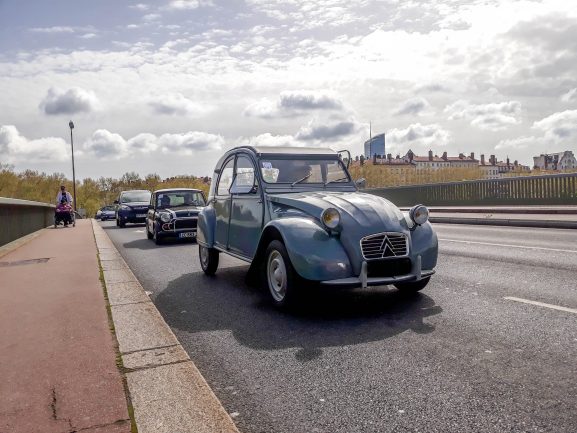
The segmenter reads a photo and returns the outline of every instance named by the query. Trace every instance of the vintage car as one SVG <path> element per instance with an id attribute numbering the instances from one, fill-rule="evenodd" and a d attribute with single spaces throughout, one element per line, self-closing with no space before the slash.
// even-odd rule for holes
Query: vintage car
<path id="1" fill-rule="evenodd" d="M 147 190 L 129 190 L 121 192 L 117 200 L 113 201 L 116 206 L 116 226 L 123 228 L 129 223 L 140 224 L 145 222 L 149 203 L 150 202 L 151 192 Z"/>
<path id="2" fill-rule="evenodd" d="M 330 149 L 312 148 L 246 147 L 233 148 L 219 160 L 214 172 L 207 205 L 199 214 L 198 237 L 200 264 L 207 275 L 216 273 L 221 252 L 251 263 L 250 273 L 258 271 L 276 306 L 290 305 L 311 282 L 328 286 L 362 287 L 392 284 L 400 290 L 417 291 L 425 287 L 434 273 L 438 252 L 437 238 L 428 220 L 428 209 L 422 205 L 416 205 L 407 213 L 401 212 L 394 204 L 382 197 L 360 192 L 351 177 L 340 154 Z"/>
<path id="3" fill-rule="evenodd" d="M 197 189 L 181 188 L 175 189 L 162 189 L 153 192 L 150 201 L 146 218 L 146 231 L 148 239 L 153 239 L 156 244 L 160 244 L 165 238 L 170 237 L 182 239 L 196 239 L 198 214 L 201 209 L 206 205 L 206 201 L 203 192 Z"/>

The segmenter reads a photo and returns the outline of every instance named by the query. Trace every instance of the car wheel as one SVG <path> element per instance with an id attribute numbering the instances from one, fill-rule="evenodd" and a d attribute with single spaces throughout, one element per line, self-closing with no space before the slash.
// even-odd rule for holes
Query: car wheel
<path id="1" fill-rule="evenodd" d="M 429 276 L 418 281 L 412 282 L 398 283 L 394 285 L 397 289 L 403 292 L 409 293 L 413 293 L 421 290 L 426 287 L 430 280 Z"/>
<path id="2" fill-rule="evenodd" d="M 126 226 L 126 222 L 125 222 L 121 220 L 120 219 L 118 224 L 120 228 L 125 228 Z"/>
<path id="3" fill-rule="evenodd" d="M 118 218 L 116 218 L 116 226 L 119 227 L 120 227 L 120 224 Z"/>
<path id="4" fill-rule="evenodd" d="M 285 247 L 283 243 L 277 240 L 273 240 L 268 246 L 265 255 L 264 272 L 263 276 L 274 304 L 279 307 L 285 307 L 290 305 L 297 299 L 299 282 L 302 280 L 293 267 Z"/>
<path id="5" fill-rule="evenodd" d="M 219 251 L 213 248 L 209 248 L 199 245 L 199 256 L 201 267 L 205 274 L 211 276 L 215 274 L 218 267 L 219 261 Z"/>

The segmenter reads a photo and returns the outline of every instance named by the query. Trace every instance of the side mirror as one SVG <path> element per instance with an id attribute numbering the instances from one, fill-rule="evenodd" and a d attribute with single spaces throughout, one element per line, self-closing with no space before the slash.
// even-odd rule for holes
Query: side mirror
<path id="1" fill-rule="evenodd" d="M 348 170 L 351 163 L 351 155 L 349 151 L 347 150 L 342 150 L 338 152 L 338 154 L 341 159 L 342 160 L 346 160 L 346 167 Z"/>
<path id="2" fill-rule="evenodd" d="M 113 204 L 114 203 L 115 204 L 119 204 L 119 201 L 118 200 L 114 200 Z"/>
<path id="3" fill-rule="evenodd" d="M 361 189 L 365 188 L 366 184 L 366 179 L 364 178 L 360 178 L 355 181 L 355 185 L 359 188 Z"/>

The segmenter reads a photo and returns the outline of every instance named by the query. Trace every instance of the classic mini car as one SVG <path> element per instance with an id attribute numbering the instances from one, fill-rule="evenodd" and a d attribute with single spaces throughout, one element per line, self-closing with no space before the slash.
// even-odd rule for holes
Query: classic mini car
<path id="1" fill-rule="evenodd" d="M 147 190 L 130 190 L 121 192 L 118 199 L 113 202 L 117 205 L 116 212 L 116 225 L 120 227 L 125 227 L 126 223 L 143 223 L 145 222 L 151 195 L 151 192 Z"/>
<path id="2" fill-rule="evenodd" d="M 172 237 L 188 239 L 195 239 L 197 234 L 197 227 L 198 213 L 206 204 L 205 198 L 203 192 L 196 189 L 179 188 L 177 189 L 167 189 L 157 190 L 152 194 L 146 220 L 146 230 L 148 239 L 153 239 L 158 245 L 165 237 Z"/>
<path id="3" fill-rule="evenodd" d="M 391 284 L 404 291 L 419 291 L 427 285 L 436 265 L 438 252 L 437 238 L 428 220 L 428 209 L 418 204 L 405 214 L 385 198 L 357 191 L 357 185 L 363 180 L 353 181 L 340 154 L 330 149 L 310 148 L 238 147 L 227 152 L 218 162 L 214 172 L 207 205 L 199 214 L 198 237 L 200 264 L 205 274 L 212 275 L 217 271 L 220 252 L 252 263 L 249 272 L 258 272 L 277 306 L 291 304 L 311 282 L 328 286 L 365 287 Z"/>

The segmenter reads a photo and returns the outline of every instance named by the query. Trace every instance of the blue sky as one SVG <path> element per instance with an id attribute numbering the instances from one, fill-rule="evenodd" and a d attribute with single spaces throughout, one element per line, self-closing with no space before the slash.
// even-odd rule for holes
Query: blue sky
<path id="1" fill-rule="evenodd" d="M 0 162 L 14 165 L 19 171 L 28 168 L 70 174 L 69 119 L 75 122 L 75 150 L 78 177 L 120 176 L 125 172 L 209 175 L 218 157 L 229 148 L 244 144 L 306 146 L 328 146 L 360 153 L 371 122 L 373 134 L 386 132 L 388 153 L 404 154 L 410 147 L 416 154 L 472 152 L 531 163 L 531 157 L 545 151 L 577 150 L 577 5 L 574 1 L 538 0 L 321 0 L 304 2 L 292 0 L 160 0 L 152 2 L 0 0 L 0 133 Z"/>

